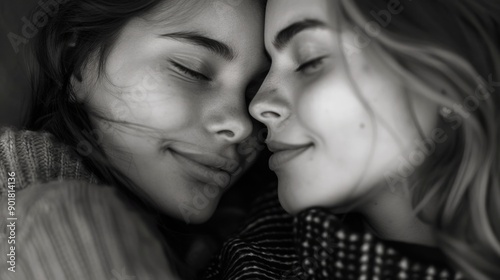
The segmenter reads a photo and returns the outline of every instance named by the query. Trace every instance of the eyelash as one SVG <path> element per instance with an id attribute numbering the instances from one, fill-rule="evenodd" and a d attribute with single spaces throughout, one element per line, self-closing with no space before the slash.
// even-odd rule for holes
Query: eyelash
<path id="1" fill-rule="evenodd" d="M 323 60 L 328 56 L 322 56 L 308 61 L 300 65 L 295 71 L 296 72 L 305 72 L 309 67 L 313 67 L 321 65 L 323 62 Z"/>
<path id="2" fill-rule="evenodd" d="M 171 61 L 172 65 L 179 71 L 191 77 L 192 78 L 203 81 L 211 81 L 211 79 L 204 75 L 200 73 L 190 69 L 180 64 L 173 61 Z"/>

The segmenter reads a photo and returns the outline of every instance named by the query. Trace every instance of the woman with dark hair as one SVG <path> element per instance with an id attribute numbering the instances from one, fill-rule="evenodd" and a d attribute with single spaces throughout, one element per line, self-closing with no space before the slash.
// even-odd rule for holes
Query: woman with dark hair
<path id="1" fill-rule="evenodd" d="M 264 275 L 259 279 L 463 279 L 500 279 L 500 181 L 498 175 L 500 165 L 499 138 L 500 101 L 497 88 L 500 84 L 499 20 L 500 6 L 498 1 L 432 1 L 320 0 L 312 1 L 290 0 L 272 0 L 266 5 L 265 44 L 273 63 L 269 73 L 250 106 L 251 115 L 269 128 L 266 144 L 273 153 L 268 165 L 278 176 L 278 198 L 284 209 L 295 216 L 293 223 L 269 198 L 262 200 L 260 209 L 241 234 L 227 242 L 220 256 L 207 274 L 210 279 L 235 279 L 245 274 Z M 245 260 L 253 263 L 248 269 L 240 269 Z"/>
<path id="2" fill-rule="evenodd" d="M 246 95 L 258 89 L 260 76 L 265 73 L 268 65 L 263 48 L 263 1 L 170 1 L 166 0 L 122 1 L 82 0 L 84 1 L 44 2 L 34 14 L 39 29 L 33 43 L 36 61 L 33 82 L 33 97 L 24 130 L 18 131 L 3 127 L 0 132 L 0 186 L 2 205 L 9 206 L 9 216 L 19 216 L 15 229 L 7 229 L 8 215 L 2 210 L 2 228 L 8 236 L 16 236 L 13 244 L 2 242 L 1 279 L 111 279 L 119 274 L 130 274 L 141 279 L 164 279 L 189 278 L 195 271 L 182 265 L 170 248 L 179 246 L 175 240 L 163 240 L 156 227 L 162 227 L 165 232 L 175 232 L 175 220 L 198 224 L 206 221 L 212 216 L 221 196 L 255 160 L 256 146 L 257 135 L 247 111 Z"/>

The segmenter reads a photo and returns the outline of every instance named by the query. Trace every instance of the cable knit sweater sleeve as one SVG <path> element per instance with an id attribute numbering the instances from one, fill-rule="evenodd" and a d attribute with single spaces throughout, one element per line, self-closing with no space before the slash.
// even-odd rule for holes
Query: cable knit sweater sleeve
<path id="1" fill-rule="evenodd" d="M 73 153 L 69 147 L 60 143 L 50 134 L 46 132 L 38 132 L 22 130 L 18 131 L 14 129 L 6 127 L 0 127 L 0 198 L 4 195 L 7 187 L 8 173 L 15 172 L 16 176 L 16 187 L 18 190 L 23 189 L 33 183 L 41 183 L 55 180 L 70 179 L 83 180 L 87 182 L 94 183 L 98 182 L 96 176 L 86 170 L 78 156 Z"/>
<path id="2" fill-rule="evenodd" d="M 39 280 L 76 279 L 104 279 L 108 280 L 137 279 L 176 279 L 172 274 L 158 234 L 141 213 L 127 205 L 118 195 L 113 188 L 92 185 L 79 181 L 61 181 L 31 186 L 16 194 L 15 216 L 18 220 L 7 220 L 7 197 L 1 198 L 0 225 L 0 279 L 35 279 Z M 15 247 L 15 259 L 7 255 L 12 250 L 11 246 Z M 7 240 L 15 240 L 15 244 L 8 244 Z M 16 228 L 8 227 L 13 221 Z M 15 239 L 9 239 L 15 232 Z"/>

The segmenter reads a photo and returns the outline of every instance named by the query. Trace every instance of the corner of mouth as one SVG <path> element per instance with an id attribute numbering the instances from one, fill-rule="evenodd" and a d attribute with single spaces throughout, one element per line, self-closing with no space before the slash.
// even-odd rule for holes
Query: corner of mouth
<path id="1" fill-rule="evenodd" d="M 296 150 L 307 149 L 315 145 L 313 143 L 309 143 L 307 144 L 301 145 L 297 145 L 285 147 L 275 147 L 271 145 L 270 147 L 268 144 L 268 148 L 272 153 L 276 153 L 285 151 Z"/>

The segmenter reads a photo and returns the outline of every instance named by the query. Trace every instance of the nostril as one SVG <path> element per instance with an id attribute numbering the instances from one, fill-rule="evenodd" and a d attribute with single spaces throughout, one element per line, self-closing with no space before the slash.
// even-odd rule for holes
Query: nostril
<path id="1" fill-rule="evenodd" d="M 235 133 L 233 131 L 229 130 L 222 130 L 216 133 L 220 134 L 218 135 L 223 135 L 229 138 L 233 138 L 235 135 Z"/>
<path id="2" fill-rule="evenodd" d="M 279 118 L 280 116 L 281 115 L 275 112 L 270 111 L 266 111 L 262 113 L 261 112 L 261 116 L 264 118 Z"/>

